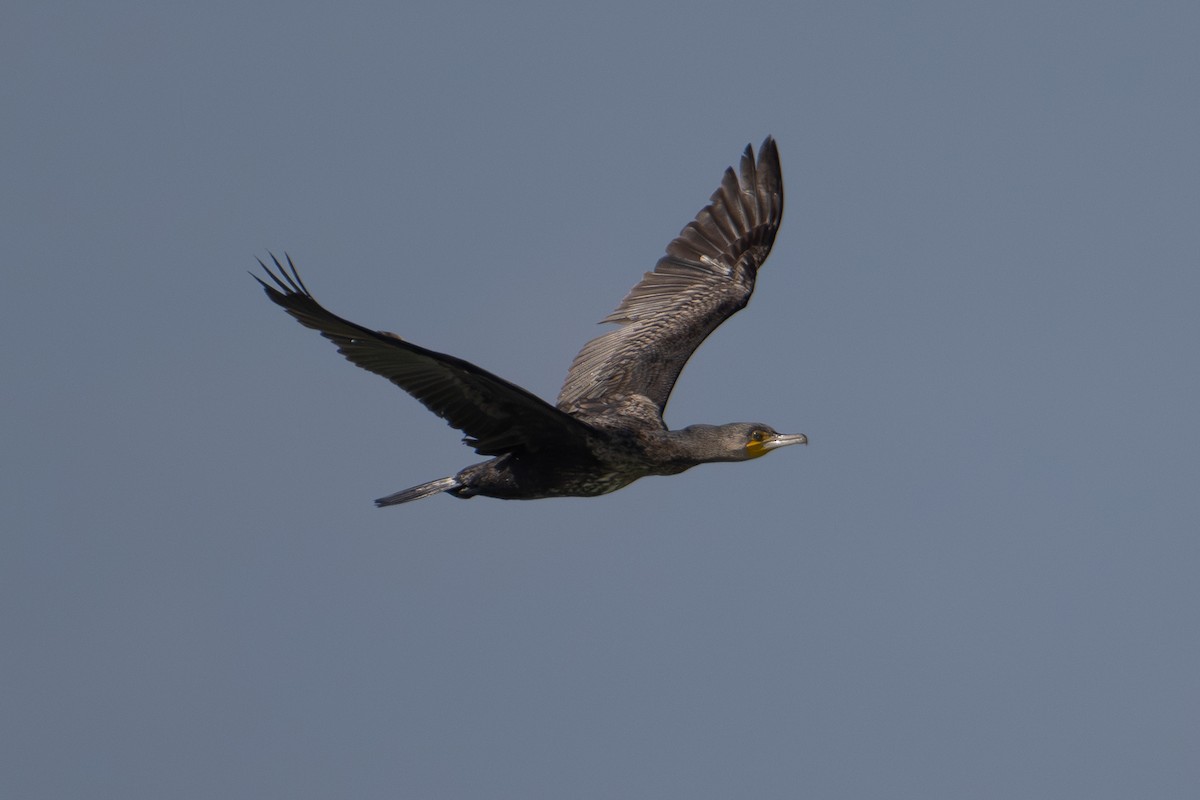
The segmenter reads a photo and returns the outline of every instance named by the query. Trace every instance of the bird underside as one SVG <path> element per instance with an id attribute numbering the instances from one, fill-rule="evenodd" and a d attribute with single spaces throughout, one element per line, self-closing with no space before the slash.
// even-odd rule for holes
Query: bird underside
<path id="1" fill-rule="evenodd" d="M 542 499 L 556 497 L 591 497 L 606 494 L 623 488 L 639 478 L 654 474 L 673 474 L 683 471 L 688 466 L 664 466 L 655 471 L 649 471 L 644 467 L 621 470 L 590 467 L 572 467 L 560 464 L 547 468 L 535 460 L 503 457 L 469 466 L 453 476 L 432 481 L 400 491 L 376 500 L 376 506 L 383 507 L 405 503 L 442 493 L 465 499 L 480 496 L 502 499 Z"/>

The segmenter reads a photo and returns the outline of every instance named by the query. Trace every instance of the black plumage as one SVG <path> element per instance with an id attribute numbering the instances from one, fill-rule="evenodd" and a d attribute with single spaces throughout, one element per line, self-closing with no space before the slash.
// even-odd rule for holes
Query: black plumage
<path id="1" fill-rule="evenodd" d="M 271 283 L 255 276 L 270 298 L 300 322 L 328 337 L 351 362 L 390 380 L 466 435 L 465 442 L 490 460 L 467 467 L 454 476 L 432 481 L 376 500 L 380 506 L 397 504 L 444 492 L 463 498 L 481 495 L 509 499 L 596 495 L 614 491 L 643 476 L 677 474 L 699 463 L 747 460 L 781 446 L 808 442 L 804 434 L 784 435 L 761 423 L 735 423 L 719 426 L 697 425 L 672 432 L 661 418 L 672 389 L 689 356 L 716 327 L 747 304 L 759 269 L 771 250 L 783 210 L 782 180 L 776 143 L 768 136 L 755 162 L 753 149 L 747 145 L 737 174 L 730 167 L 709 203 L 668 246 L 666 253 L 604 321 L 620 326 L 588 342 L 574 360 L 555 407 L 518 386 L 461 359 L 422 348 L 391 333 L 370 330 L 328 312 L 307 290 L 289 256 L 283 264 L 272 255 L 273 268 L 259 260 Z"/>

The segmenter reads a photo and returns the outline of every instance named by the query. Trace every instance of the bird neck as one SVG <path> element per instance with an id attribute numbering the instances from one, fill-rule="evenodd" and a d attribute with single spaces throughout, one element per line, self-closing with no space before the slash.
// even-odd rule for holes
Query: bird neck
<path id="1" fill-rule="evenodd" d="M 703 463 L 741 460 L 736 453 L 731 453 L 724 440 L 722 426 L 702 425 L 693 425 L 677 430 L 664 431 L 663 450 L 672 462 L 686 464 L 685 468 Z"/>

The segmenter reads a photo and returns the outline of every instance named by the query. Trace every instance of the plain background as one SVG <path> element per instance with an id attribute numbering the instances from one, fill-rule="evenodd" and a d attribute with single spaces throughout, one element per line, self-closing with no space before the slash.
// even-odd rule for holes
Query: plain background
<path id="1" fill-rule="evenodd" d="M 636 3 L 7 3 L 0 17 L 3 480 L 0 484 L 0 794 L 14 798 L 795 798 L 1186 798 L 1200 790 L 1200 471 L 1197 464 L 1200 319 L 1200 7 L 1193 2 Z M 381 512 L 371 498 L 453 472 L 477 459 L 445 424 L 381 379 L 356 369 L 269 303 L 245 271 L 270 250 L 292 254 L 314 294 L 334 312 L 469 360 L 552 399 L 575 352 L 717 186 L 723 168 L 770 132 L 780 143 L 788 195 L 784 226 L 749 309 L 724 326 L 693 359 L 667 412 L 671 425 L 758 419 L 812 441 L 747 464 L 707 466 L 601 497 L 523 503 L 438 497 Z"/>

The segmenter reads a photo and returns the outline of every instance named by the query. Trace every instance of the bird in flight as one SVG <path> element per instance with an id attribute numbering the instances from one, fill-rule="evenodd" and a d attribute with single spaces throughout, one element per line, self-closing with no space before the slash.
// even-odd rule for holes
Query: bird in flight
<path id="1" fill-rule="evenodd" d="M 691 354 L 713 330 L 748 303 L 759 269 L 770 252 L 784 210 L 782 179 L 776 143 L 770 136 L 762 144 L 756 161 L 751 145 L 742 154 L 739 173 L 728 167 L 710 201 L 667 247 L 666 253 L 603 322 L 619 326 L 588 342 L 573 361 L 555 405 L 469 362 L 413 344 L 392 333 L 368 329 L 329 312 L 309 292 L 288 255 L 283 263 L 272 255 L 273 267 L 258 259 L 270 283 L 255 275 L 269 298 L 302 324 L 328 338 L 349 361 L 391 381 L 466 435 L 463 441 L 489 460 L 464 468 L 456 474 L 399 491 L 374 501 L 381 508 L 444 493 L 463 499 L 479 495 L 510 500 L 599 495 L 615 491 L 646 475 L 675 475 L 701 463 L 750 460 L 787 445 L 808 444 L 805 434 L 781 434 L 766 424 L 750 422 L 668 429 L 662 416 L 673 386 Z"/>

